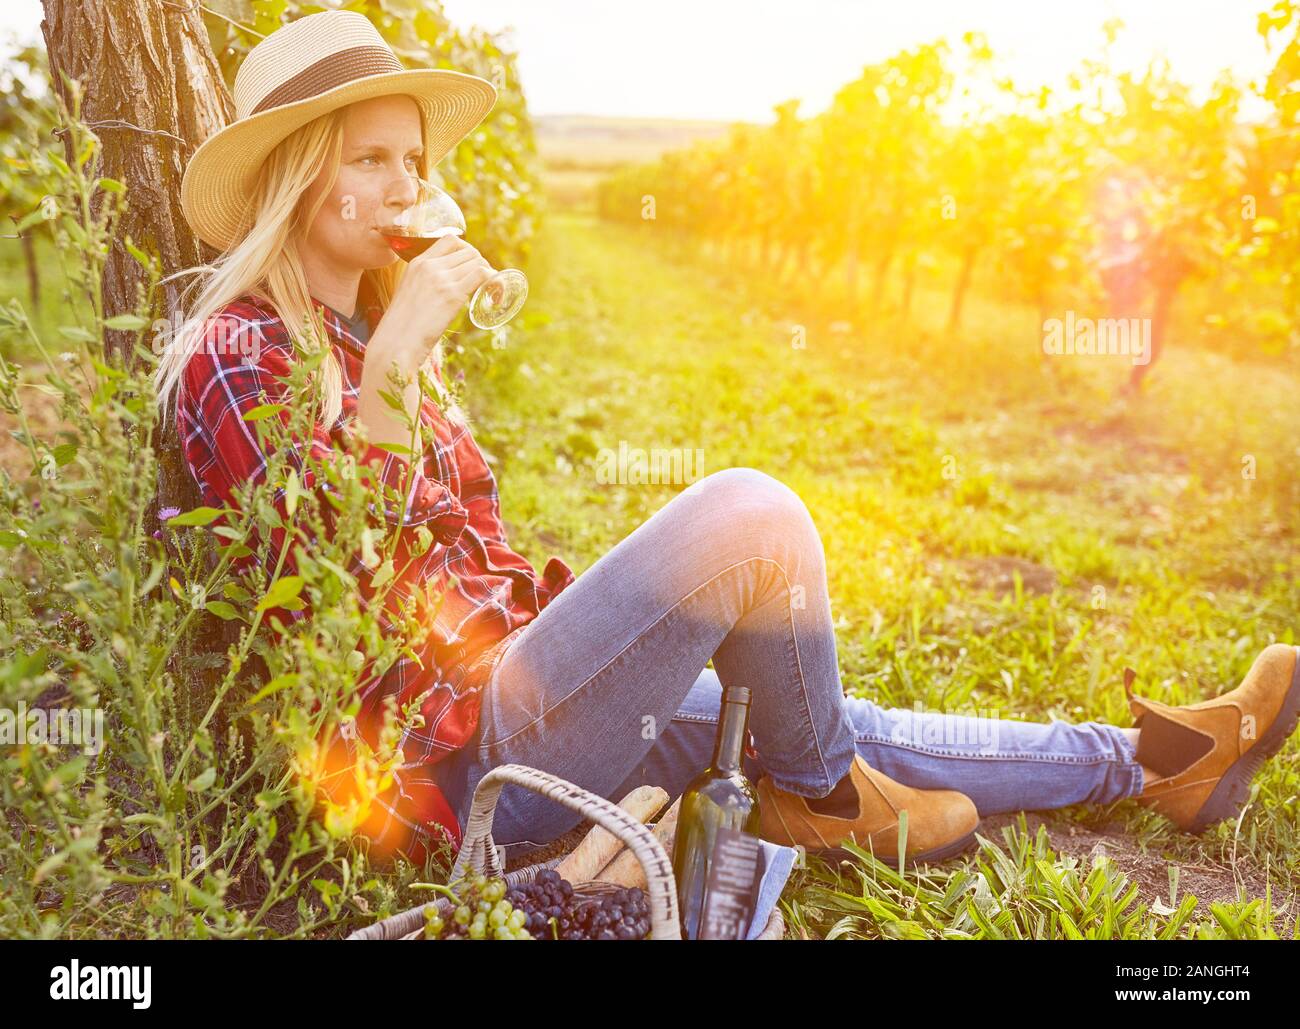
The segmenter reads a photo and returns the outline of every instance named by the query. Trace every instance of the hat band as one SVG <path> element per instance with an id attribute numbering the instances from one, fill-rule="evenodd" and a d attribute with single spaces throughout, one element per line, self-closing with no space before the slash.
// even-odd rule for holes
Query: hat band
<path id="1" fill-rule="evenodd" d="M 345 49 L 324 57 L 286 80 L 266 95 L 250 113 L 250 117 L 273 107 L 286 105 L 309 98 L 353 80 L 373 75 L 400 72 L 405 70 L 389 47 L 378 45 L 363 45 Z"/>

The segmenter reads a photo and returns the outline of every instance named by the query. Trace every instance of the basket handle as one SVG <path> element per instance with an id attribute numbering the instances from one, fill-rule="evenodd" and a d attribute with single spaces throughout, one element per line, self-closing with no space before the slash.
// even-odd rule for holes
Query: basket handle
<path id="1" fill-rule="evenodd" d="M 480 779 L 475 790 L 462 844 L 452 869 L 450 882 L 465 877 L 467 873 L 500 877 L 502 873 L 491 831 L 493 818 L 500 793 L 506 784 L 515 784 L 547 797 L 577 812 L 610 832 L 633 852 L 642 865 L 647 880 L 652 939 L 681 939 L 676 886 L 670 859 L 662 845 L 647 826 L 607 799 L 550 773 L 521 764 L 507 763 L 494 768 Z"/>

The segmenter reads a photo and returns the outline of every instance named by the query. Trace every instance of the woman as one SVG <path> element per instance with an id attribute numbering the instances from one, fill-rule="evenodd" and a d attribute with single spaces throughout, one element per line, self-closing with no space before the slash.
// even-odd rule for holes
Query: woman
<path id="1" fill-rule="evenodd" d="M 391 366 L 409 376 L 430 361 L 441 384 L 437 340 L 491 268 L 468 242 L 448 236 L 403 268 L 377 231 L 412 202 L 411 175 L 425 173 L 487 114 L 496 93 L 485 81 L 444 71 L 406 72 L 362 15 L 326 11 L 281 28 L 251 51 L 235 85 L 238 120 L 202 146 L 187 169 L 182 203 L 196 233 L 225 252 L 203 284 L 193 315 L 200 329 L 164 353 L 157 376 L 164 410 L 174 397 L 181 438 L 206 504 L 231 504 L 233 488 L 265 472 L 266 457 L 239 414 L 267 400 L 289 400 L 277 380 L 294 360 L 290 326 L 319 310 L 330 338 L 331 357 L 320 385 L 326 413 L 310 446 L 324 456 L 340 435 L 362 431 L 383 483 L 396 487 L 412 471 L 409 498 L 382 511 L 390 526 L 428 527 L 437 541 L 404 588 L 457 580 L 446 596 L 437 668 L 402 662 L 363 696 L 370 712 L 386 694 L 422 699 L 425 729 L 406 735 L 401 790 L 371 833 L 377 845 L 417 856 L 440 835 L 457 843 L 477 781 L 499 763 L 518 762 L 544 769 L 610 798 L 649 782 L 675 795 L 710 760 L 723 681 L 747 685 L 754 695 L 746 770 L 759 786 L 763 837 L 828 857 L 849 837 L 893 864 L 901 810 L 908 811 L 906 860 L 937 860 L 969 847 L 981 814 L 1137 797 L 1192 831 L 1237 813 L 1259 762 L 1280 748 L 1300 712 L 1296 647 L 1267 648 L 1237 691 L 1178 709 L 1128 694 L 1140 726 L 1024 722 L 890 711 L 841 692 L 820 536 L 803 501 L 779 481 L 751 468 L 731 468 L 695 481 L 579 577 L 555 557 L 540 576 L 505 540 L 495 481 L 462 415 L 425 401 L 418 416 L 434 438 L 414 468 L 376 444 L 407 441 L 408 433 L 379 395 Z M 524 854 L 573 828 L 578 816 L 541 796 L 507 785 L 493 824 L 497 842 Z M 259 339 L 256 356 L 205 345 L 222 323 Z M 419 401 L 414 384 L 405 397 L 409 413 Z"/>

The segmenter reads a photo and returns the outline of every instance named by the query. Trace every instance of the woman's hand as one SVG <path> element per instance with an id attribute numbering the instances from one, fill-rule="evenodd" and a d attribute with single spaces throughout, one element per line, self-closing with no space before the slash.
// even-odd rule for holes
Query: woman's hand
<path id="1" fill-rule="evenodd" d="M 388 363 L 395 361 L 403 373 L 414 376 L 457 313 L 481 283 L 493 275 L 494 270 L 473 245 L 457 236 L 444 236 L 409 263 L 387 310 L 366 349 L 365 373 L 371 371 L 372 356 L 386 358 L 385 366 L 377 371 L 386 376 Z"/>
<path id="2" fill-rule="evenodd" d="M 380 395 L 380 391 L 393 389 L 386 378 L 393 364 L 412 381 L 405 391 L 405 406 L 409 414 L 417 416 L 418 373 L 457 312 L 480 285 L 494 274 L 494 270 L 473 246 L 458 236 L 444 236 L 408 264 L 394 295 L 375 332 L 367 343 L 358 398 L 358 419 L 364 423 L 371 441 L 410 444 L 410 433 Z"/>

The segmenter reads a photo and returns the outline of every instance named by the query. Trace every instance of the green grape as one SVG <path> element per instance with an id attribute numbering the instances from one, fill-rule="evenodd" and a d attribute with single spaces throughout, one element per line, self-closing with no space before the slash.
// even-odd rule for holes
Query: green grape
<path id="1" fill-rule="evenodd" d="M 511 928 L 518 930 L 522 928 L 526 922 L 527 917 L 524 911 L 514 909 L 511 913 L 507 921 Z"/>
<path id="2" fill-rule="evenodd" d="M 498 909 L 494 909 L 488 917 L 488 920 L 493 927 L 501 927 L 505 925 L 509 916 L 504 912 Z"/>
<path id="3" fill-rule="evenodd" d="M 463 904 L 456 908 L 453 918 L 458 924 L 463 926 L 469 923 L 472 916 L 471 908 Z"/>
<path id="4" fill-rule="evenodd" d="M 484 891 L 484 896 L 489 900 L 496 902 L 501 900 L 504 896 L 506 892 L 506 887 L 503 880 L 497 879 L 491 882 Z"/>
<path id="5" fill-rule="evenodd" d="M 475 922 L 469 928 L 468 934 L 470 939 L 477 940 L 485 939 L 486 931 L 482 924 Z"/>
<path id="6" fill-rule="evenodd" d="M 498 940 L 505 940 L 513 938 L 513 930 L 506 926 L 501 925 L 494 928 L 494 938 Z"/>
<path id="7" fill-rule="evenodd" d="M 485 899 L 479 901 L 477 905 L 477 910 L 487 913 L 493 910 L 494 903 Z"/>

